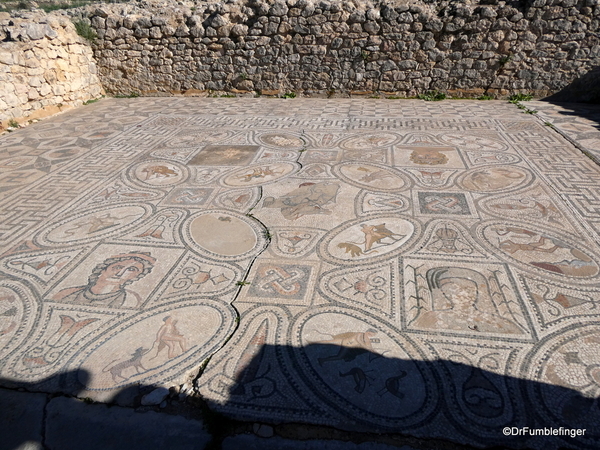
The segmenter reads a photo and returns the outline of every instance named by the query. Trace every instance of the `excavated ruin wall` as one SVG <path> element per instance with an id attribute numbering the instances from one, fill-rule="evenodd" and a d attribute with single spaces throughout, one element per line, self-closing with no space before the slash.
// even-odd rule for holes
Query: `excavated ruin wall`
<path id="1" fill-rule="evenodd" d="M 104 87 L 109 93 L 151 95 L 218 91 L 253 92 L 272 95 L 294 92 L 299 94 L 378 93 L 410 97 L 433 89 L 460 96 L 477 96 L 485 93 L 501 97 L 523 91 L 540 97 L 559 91 L 576 80 L 580 94 L 600 96 L 600 87 L 591 86 L 585 79 L 598 80 L 598 70 L 592 70 L 600 65 L 599 0 L 535 0 L 530 3 L 488 5 L 440 1 L 434 3 L 412 2 L 379 3 L 297 0 L 266 2 L 262 0 L 230 0 L 226 3 L 179 3 L 144 0 L 125 4 L 99 4 L 66 12 L 47 14 L 40 12 L 0 13 L 0 122 L 5 128 L 11 119 L 25 120 L 53 113 L 101 95 Z M 68 14 L 91 25 L 98 37 L 91 43 L 78 36 Z"/>
<path id="2" fill-rule="evenodd" d="M 88 43 L 77 34 L 73 24 L 69 18 L 58 14 L 48 14 L 37 12 L 0 13 L 0 124 L 5 128 L 13 121 L 22 122 L 58 112 L 67 108 L 80 105 L 85 101 L 96 98 L 102 94 L 102 87 L 99 80 L 92 51 Z"/>
<path id="3" fill-rule="evenodd" d="M 200 4 L 190 8 L 180 4 L 140 3 L 135 7 L 128 5 L 107 5 L 88 9 L 87 17 L 98 35 L 93 47 L 101 80 L 107 91 L 119 94 L 142 94 L 191 92 L 211 90 L 239 92 L 256 91 L 268 94 L 291 92 L 302 93 L 381 92 L 410 97 L 431 89 L 470 96 L 486 93 L 503 96 L 517 92 L 528 92 L 541 96 L 558 91 L 600 63 L 599 0 L 535 0 L 528 3 L 486 5 L 441 1 L 427 4 L 420 1 L 370 4 L 364 2 L 293 0 L 269 2 L 262 0 L 231 0 L 226 3 Z"/>

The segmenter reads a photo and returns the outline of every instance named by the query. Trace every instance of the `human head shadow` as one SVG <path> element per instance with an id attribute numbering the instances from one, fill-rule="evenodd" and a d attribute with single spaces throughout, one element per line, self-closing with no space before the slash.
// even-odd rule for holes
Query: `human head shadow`
<path id="1" fill-rule="evenodd" d="M 33 382 L 22 381 L 17 379 L 9 379 L 0 377 L 0 389 L 5 389 L 16 390 L 20 392 L 37 393 L 78 397 L 85 395 L 91 376 L 90 372 L 84 369 L 76 369 L 74 370 L 59 372 Z M 148 386 L 138 383 L 133 383 L 116 391 L 105 403 L 125 406 L 139 406 L 141 396 L 153 390 L 156 386 Z"/>
<path id="2" fill-rule="evenodd" d="M 87 397 L 91 375 L 88 371 L 80 369 L 55 374 L 35 382 L 24 382 L 0 377 L 0 446 L 0 450 L 12 450 L 26 448 L 45 448 L 105 450 L 129 450 L 133 448 L 184 448 L 204 450 L 210 437 L 203 429 L 203 423 L 199 421 L 201 414 L 190 410 L 180 411 L 171 410 L 166 414 L 158 414 L 164 410 L 154 406 L 140 408 L 119 408 L 112 405 L 127 403 L 132 407 L 139 407 L 141 398 L 157 387 L 138 382 L 120 389 L 103 403 L 97 403 Z"/>
<path id="3" fill-rule="evenodd" d="M 87 371 L 79 369 L 74 371 L 55 374 L 34 382 L 28 382 L 0 377 L 0 442 L 0 449 L 37 448 L 39 436 L 43 435 L 45 423 L 44 416 L 49 392 L 61 392 L 69 395 L 76 396 L 85 388 L 90 376 Z M 73 379 L 78 380 L 75 384 L 68 382 Z"/>
<path id="4" fill-rule="evenodd" d="M 600 410 L 598 397 L 584 395 L 572 388 L 529 380 L 503 374 L 502 356 L 482 346 L 477 364 L 469 364 L 457 354 L 455 360 L 436 360 L 404 359 L 378 353 L 358 341 L 344 346 L 316 343 L 301 347 L 265 345 L 249 360 L 236 367 L 234 384 L 228 388 L 229 399 L 226 404 L 209 403 L 210 407 L 227 416 L 239 419 L 276 423 L 289 421 L 328 425 L 351 431 L 399 434 L 431 439 L 435 438 L 476 446 L 510 448 L 598 448 L 600 444 Z M 561 428 L 586 429 L 585 436 L 503 436 L 503 428 L 510 427 L 537 429 Z M 585 383 L 590 394 L 600 391 L 599 368 L 582 366 L 583 362 L 574 357 L 569 362 L 589 378 Z M 556 368 L 552 368 L 556 382 L 561 381 Z M 591 388 L 595 382 L 598 389 Z"/>
<path id="5" fill-rule="evenodd" d="M 576 78 L 567 85 L 558 91 L 542 100 L 547 101 L 554 103 L 559 102 L 590 104 L 600 104 L 600 66 L 596 66 L 591 68 L 588 72 Z"/>
<path id="6" fill-rule="evenodd" d="M 593 68 L 586 73 L 575 79 L 568 85 L 551 95 L 542 99 L 542 101 L 560 106 L 560 114 L 564 116 L 564 120 L 559 119 L 559 123 L 565 120 L 571 121 L 578 118 L 586 119 L 586 124 L 589 124 L 591 128 L 587 129 L 582 129 L 578 134 L 578 139 L 596 139 L 598 131 L 600 131 L 600 65 Z M 560 128 L 558 121 L 557 124 Z"/>

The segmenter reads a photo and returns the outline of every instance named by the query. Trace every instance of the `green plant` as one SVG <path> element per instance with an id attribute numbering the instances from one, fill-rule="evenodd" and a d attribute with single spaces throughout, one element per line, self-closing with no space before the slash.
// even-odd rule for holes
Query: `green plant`
<path id="1" fill-rule="evenodd" d="M 237 281 L 236 284 L 238 286 L 242 286 L 249 285 L 252 283 L 245 281 Z"/>
<path id="2" fill-rule="evenodd" d="M 485 94 L 484 94 L 476 98 L 479 100 L 493 100 L 494 98 L 495 97 Z"/>
<path id="3" fill-rule="evenodd" d="M 502 67 L 508 63 L 511 60 L 512 56 L 513 55 L 506 55 L 501 57 L 500 57 L 498 61 L 499 65 Z"/>
<path id="4" fill-rule="evenodd" d="M 233 94 L 224 94 L 219 96 L 222 98 L 233 98 L 237 97 Z"/>
<path id="5" fill-rule="evenodd" d="M 397 96 L 388 96 L 384 98 L 392 100 L 398 99 L 400 99 L 403 97 Z"/>
<path id="6" fill-rule="evenodd" d="M 518 102 L 525 101 L 530 101 L 533 97 L 533 96 L 529 94 L 525 94 L 519 93 L 518 94 L 514 94 L 509 97 L 509 102 L 512 103 L 517 104 Z"/>
<path id="7" fill-rule="evenodd" d="M 287 99 L 291 99 L 296 98 L 296 93 L 292 92 L 287 92 L 281 97 Z"/>
<path id="8" fill-rule="evenodd" d="M 370 56 L 369 52 L 365 51 L 366 50 L 361 50 L 361 52 L 360 56 L 364 62 L 368 61 L 368 60 Z"/>
<path id="9" fill-rule="evenodd" d="M 83 101 L 83 105 L 88 105 L 99 101 L 101 99 L 99 98 L 95 99 L 91 99 L 84 102 Z"/>
<path id="10" fill-rule="evenodd" d="M 428 91 L 423 94 L 419 94 L 417 98 L 418 98 L 425 101 L 440 101 L 446 99 L 446 95 L 445 93 L 434 90 L 435 91 Z"/>
<path id="11" fill-rule="evenodd" d="M 380 99 L 381 97 L 377 95 L 372 95 L 367 98 L 376 99 Z"/>
<path id="12" fill-rule="evenodd" d="M 247 80 L 248 78 L 248 74 L 244 72 L 243 72 L 239 75 L 242 80 Z"/>
<path id="13" fill-rule="evenodd" d="M 554 125 L 552 123 L 548 122 L 544 122 L 544 125 L 550 127 L 554 127 Z"/>
<path id="14" fill-rule="evenodd" d="M 97 37 L 96 31 L 92 28 L 90 24 L 82 20 L 74 22 L 74 23 L 77 34 L 90 42 L 94 42 Z"/>
<path id="15" fill-rule="evenodd" d="M 136 98 L 140 96 L 140 94 L 135 92 L 133 92 L 129 94 L 118 94 L 113 97 L 117 98 Z"/>
<path id="16" fill-rule="evenodd" d="M 64 9 L 69 9 L 84 6 L 91 2 L 79 1 L 75 1 L 67 4 L 67 2 L 63 3 L 39 4 L 39 8 L 47 12 Z"/>
<path id="17" fill-rule="evenodd" d="M 8 126 L 11 128 L 18 128 L 19 126 L 18 122 L 16 120 L 12 119 L 10 121 L 9 119 Z"/>

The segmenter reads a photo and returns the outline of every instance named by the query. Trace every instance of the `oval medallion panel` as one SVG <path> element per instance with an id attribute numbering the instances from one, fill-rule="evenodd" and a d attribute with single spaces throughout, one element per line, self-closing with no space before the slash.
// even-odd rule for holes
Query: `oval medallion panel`
<path id="1" fill-rule="evenodd" d="M 289 162 L 273 162 L 275 163 L 252 166 L 234 171 L 227 176 L 221 181 L 223 185 L 233 187 L 242 187 L 262 185 L 273 182 L 285 177 L 298 168 L 296 164 Z"/>
<path id="2" fill-rule="evenodd" d="M 438 400 L 438 391 L 433 375 L 423 357 L 409 339 L 376 320 L 354 310 L 342 308 L 328 308 L 317 312 L 312 311 L 300 317 L 297 321 L 292 332 L 293 346 L 290 350 L 297 361 L 303 381 L 319 402 L 325 402 L 341 416 L 340 423 L 354 422 L 361 428 L 372 426 L 379 429 L 393 428 L 397 430 L 422 423 L 435 411 Z"/>
<path id="3" fill-rule="evenodd" d="M 87 210 L 50 225 L 36 238 L 40 243 L 49 245 L 60 244 L 68 244 L 99 240 L 123 231 L 131 226 L 136 225 L 152 213 L 152 206 L 144 204 L 131 204 L 116 207 L 102 208 L 91 210 Z"/>
<path id="4" fill-rule="evenodd" d="M 492 247 L 508 259 L 524 265 L 546 274 L 554 274 L 577 278 L 589 278 L 597 276 L 600 269 L 597 262 L 598 257 L 580 249 L 578 245 L 563 237 L 538 229 L 525 228 L 521 225 L 510 225 L 493 223 L 479 226 L 477 235 L 481 237 Z"/>
<path id="5" fill-rule="evenodd" d="M 458 182 L 459 186 L 469 191 L 489 193 L 505 191 L 520 187 L 529 182 L 533 178 L 530 172 L 522 168 L 514 166 L 493 166 L 491 167 L 480 167 L 469 171 L 460 178 Z"/>
<path id="6" fill-rule="evenodd" d="M 340 145 L 340 147 L 352 150 L 358 150 L 383 147 L 389 147 L 400 139 L 397 135 L 390 133 L 384 133 L 380 132 L 378 133 L 372 133 L 356 135 L 345 140 Z"/>
<path id="7" fill-rule="evenodd" d="M 334 169 L 335 175 L 352 185 L 373 191 L 392 192 L 403 190 L 410 183 L 400 173 L 389 167 L 372 164 L 365 164 L 357 162 L 350 162 L 338 165 Z"/>
<path id="8" fill-rule="evenodd" d="M 391 216 L 383 215 L 359 218 L 345 223 L 330 231 L 322 240 L 318 249 L 320 256 L 333 262 L 354 264 L 358 261 L 382 259 L 383 254 L 387 258 L 399 252 L 404 245 L 415 235 L 416 227 L 414 223 L 398 216 Z"/>
<path id="9" fill-rule="evenodd" d="M 13 350 L 19 347 L 24 339 L 26 339 L 34 324 L 33 321 L 36 315 L 38 306 L 33 294 L 16 282 L 5 280 L 0 287 L 0 357 L 4 357 Z M 4 372 L 0 364 L 0 373 Z"/>
<path id="10" fill-rule="evenodd" d="M 85 377 L 88 373 L 90 378 L 86 382 L 86 390 L 109 390 L 137 383 L 150 384 L 154 382 L 161 383 L 174 378 L 197 366 L 218 347 L 222 344 L 234 325 L 234 315 L 230 308 L 215 301 L 201 298 L 191 298 L 186 301 L 163 306 L 126 320 L 102 335 L 98 336 L 90 346 L 83 351 L 83 361 L 78 369 Z"/>

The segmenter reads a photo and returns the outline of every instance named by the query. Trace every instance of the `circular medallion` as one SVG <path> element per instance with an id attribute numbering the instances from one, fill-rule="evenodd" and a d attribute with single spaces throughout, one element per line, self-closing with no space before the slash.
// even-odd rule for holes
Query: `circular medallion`
<path id="1" fill-rule="evenodd" d="M 263 134 L 259 136 L 260 141 L 264 144 L 269 146 L 283 148 L 300 148 L 304 146 L 304 142 L 298 137 L 291 134 L 285 133 L 269 133 L 267 134 Z"/>
<path id="2" fill-rule="evenodd" d="M 16 282 L 5 280 L 0 286 L 0 357 L 4 357 L 12 351 L 20 346 L 31 330 L 37 306 L 31 293 Z"/>
<path id="3" fill-rule="evenodd" d="M 182 165 L 171 161 L 157 160 L 146 161 L 137 165 L 130 169 L 130 173 L 134 179 L 146 185 L 158 187 L 163 186 L 169 186 L 181 183 L 187 179 L 188 175 L 187 169 Z"/>
<path id="4" fill-rule="evenodd" d="M 222 210 L 209 210 L 197 214 L 188 219 L 184 227 L 184 235 L 191 248 L 201 254 L 217 260 L 238 260 L 258 253 L 265 246 L 264 231 L 259 224 L 242 215 Z"/>
<path id="5" fill-rule="evenodd" d="M 586 433 L 575 438 L 577 442 L 585 442 L 588 448 L 598 448 L 600 444 L 600 409 L 597 402 L 600 395 L 600 328 L 597 324 L 581 325 L 577 324 L 557 332 L 540 342 L 526 358 L 520 376 L 527 391 L 532 409 L 541 417 L 539 422 L 550 428 L 586 429 Z M 562 437 L 569 447 L 575 441 L 567 435 Z"/>

